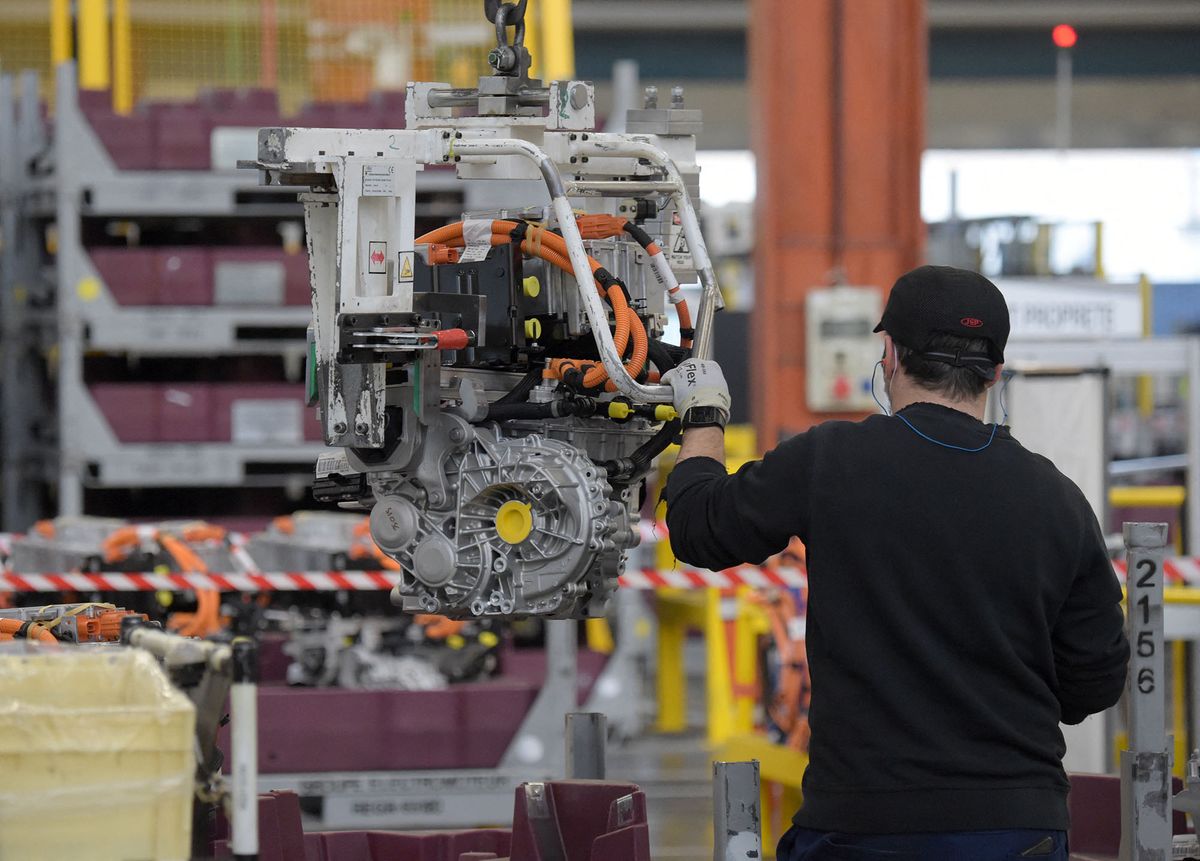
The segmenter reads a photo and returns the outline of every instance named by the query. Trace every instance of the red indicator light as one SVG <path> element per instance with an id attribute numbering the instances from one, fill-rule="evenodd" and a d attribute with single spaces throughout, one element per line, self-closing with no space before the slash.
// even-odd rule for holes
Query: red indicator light
<path id="1" fill-rule="evenodd" d="M 1056 46 L 1060 48 L 1066 49 L 1074 47 L 1077 41 L 1077 34 L 1075 30 L 1072 26 L 1065 24 L 1059 24 L 1052 29 L 1052 38 Z"/>

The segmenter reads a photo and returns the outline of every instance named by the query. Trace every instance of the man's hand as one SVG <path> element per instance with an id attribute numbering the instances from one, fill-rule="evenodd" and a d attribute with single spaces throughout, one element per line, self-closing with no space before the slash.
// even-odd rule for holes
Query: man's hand
<path id="1" fill-rule="evenodd" d="M 700 426 L 713 426 L 724 427 L 729 418 L 731 401 L 727 384 L 720 367 L 715 361 L 689 359 L 663 376 L 661 381 L 672 386 L 675 409 L 683 421 L 684 428 Z"/>

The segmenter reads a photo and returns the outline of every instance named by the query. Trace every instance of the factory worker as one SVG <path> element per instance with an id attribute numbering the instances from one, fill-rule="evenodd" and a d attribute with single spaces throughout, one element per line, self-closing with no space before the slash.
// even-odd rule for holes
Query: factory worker
<path id="1" fill-rule="evenodd" d="M 1096 517 L 1080 490 L 1048 460 L 1023 448 L 1005 426 L 983 422 L 987 393 L 1000 379 L 1009 327 L 1008 307 L 995 285 L 979 274 L 949 267 L 922 266 L 896 281 L 879 324 L 883 356 L 877 367 L 891 409 L 860 422 L 830 421 L 793 437 L 731 476 L 725 471 L 723 430 L 731 399 L 719 365 L 691 359 L 667 375 L 684 428 L 682 449 L 665 491 L 670 541 L 679 560 L 711 569 L 761 562 L 798 536 L 806 545 L 809 592 L 806 639 L 811 676 L 810 762 L 802 783 L 804 802 L 779 846 L 779 861 L 875 858 L 935 860 L 1034 858 L 1067 861 L 1068 794 L 1059 721 L 1073 725 L 1119 701 L 1130 651 L 1123 627 L 1120 591 Z"/>

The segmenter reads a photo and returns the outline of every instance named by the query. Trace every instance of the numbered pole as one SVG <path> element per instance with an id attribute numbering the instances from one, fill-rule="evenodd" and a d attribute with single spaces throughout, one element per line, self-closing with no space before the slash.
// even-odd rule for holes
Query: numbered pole
<path id="1" fill-rule="evenodd" d="M 1163 610 L 1163 560 L 1167 539 L 1167 523 L 1125 523 L 1124 540 L 1128 555 L 1127 578 L 1127 630 L 1132 652 L 1127 685 L 1130 749 L 1121 753 L 1122 805 L 1121 861 L 1147 861 L 1169 857 L 1171 842 L 1170 781 L 1168 743 L 1165 726 L 1165 676 Z"/>

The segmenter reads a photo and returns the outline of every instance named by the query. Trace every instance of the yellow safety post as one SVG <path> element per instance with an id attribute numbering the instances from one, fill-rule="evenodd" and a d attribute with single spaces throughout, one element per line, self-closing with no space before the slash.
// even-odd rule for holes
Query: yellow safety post
<path id="1" fill-rule="evenodd" d="M 1182 486 L 1165 485 L 1163 486 L 1114 487 L 1109 489 L 1109 504 L 1114 507 L 1152 507 L 1175 508 L 1183 505 L 1186 499 L 1186 488 Z"/>
<path id="2" fill-rule="evenodd" d="M 1143 337 L 1149 338 L 1153 331 L 1153 287 L 1147 276 L 1143 273 L 1139 280 L 1139 291 L 1141 300 L 1142 316 L 1142 331 Z M 1154 390 L 1153 377 L 1149 375 L 1142 375 L 1138 378 L 1137 387 L 1137 397 L 1139 412 L 1144 418 L 1149 418 L 1154 412 Z"/>
<path id="3" fill-rule="evenodd" d="M 107 0 L 77 0 L 77 37 L 79 85 L 81 89 L 98 90 L 108 89 L 110 85 L 110 40 Z"/>
<path id="4" fill-rule="evenodd" d="M 611 628 L 606 618 L 588 618 L 585 623 L 585 630 L 587 646 L 592 651 L 604 654 L 612 654 L 615 648 L 615 644 Z"/>
<path id="5" fill-rule="evenodd" d="M 50 0 L 50 26 L 51 56 L 52 64 L 56 66 L 70 59 L 72 55 L 71 18 L 70 0 Z"/>
<path id="6" fill-rule="evenodd" d="M 539 44 L 541 77 L 547 80 L 565 80 L 573 78 L 575 73 L 574 42 L 571 0 L 536 0 L 540 13 L 537 17 L 541 23 Z"/>
<path id="7" fill-rule="evenodd" d="M 750 599 L 753 591 L 749 586 L 741 586 L 737 591 L 737 614 L 735 626 L 734 661 L 734 679 L 735 733 L 751 733 L 754 729 L 755 708 L 758 700 L 757 691 L 759 649 L 759 637 L 770 630 L 769 622 L 761 608 Z"/>
<path id="8" fill-rule="evenodd" d="M 113 0 L 112 36 L 113 54 L 113 109 L 116 114 L 125 115 L 132 113 L 134 105 L 134 94 L 130 0 Z"/>
<path id="9" fill-rule="evenodd" d="M 687 730 L 687 716 L 686 712 L 687 686 L 684 652 L 687 626 L 680 607 L 672 600 L 681 590 L 665 590 L 658 591 L 657 600 L 658 632 L 657 645 L 657 713 L 656 730 L 665 733 L 677 733 Z"/>
<path id="10" fill-rule="evenodd" d="M 530 77 L 535 78 L 539 77 L 543 65 L 540 48 L 541 44 L 541 18 L 544 0 L 529 0 L 525 16 L 525 31 L 524 44 L 531 56 Z"/>
<path id="11" fill-rule="evenodd" d="M 728 648 L 720 591 L 715 586 L 704 589 L 705 601 L 705 616 L 704 631 L 706 650 L 707 737 L 710 745 L 718 745 L 736 734 L 736 727 Z"/>

